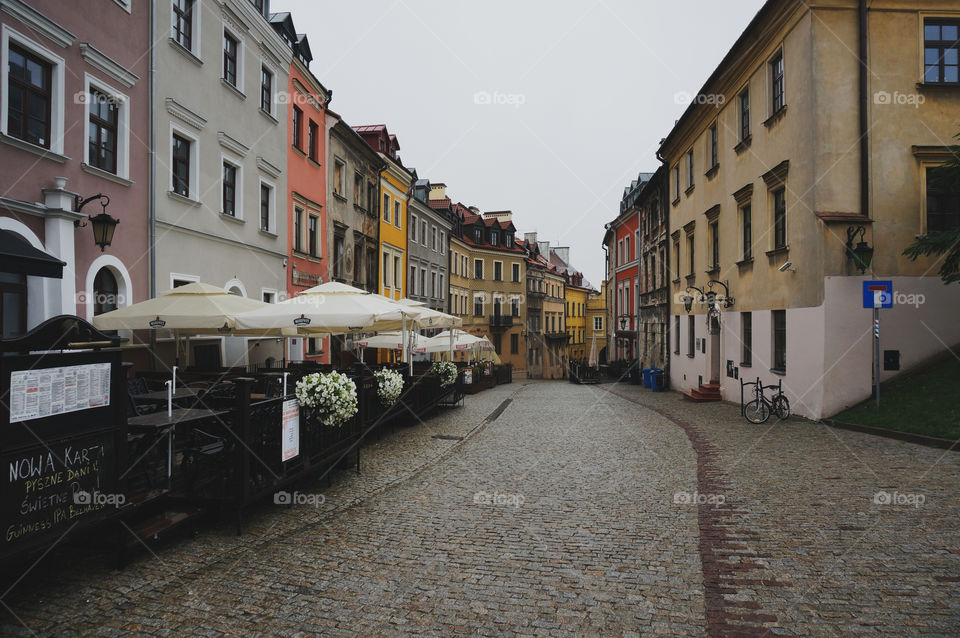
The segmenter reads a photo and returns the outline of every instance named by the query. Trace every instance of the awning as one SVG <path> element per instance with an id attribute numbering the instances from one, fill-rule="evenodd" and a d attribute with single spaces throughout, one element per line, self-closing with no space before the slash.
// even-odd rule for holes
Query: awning
<path id="1" fill-rule="evenodd" d="M 5 230 L 0 230 L 0 272 L 13 273 L 60 279 L 65 262 L 58 259 L 39 249 L 35 248 L 19 235 L 11 231 Z"/>

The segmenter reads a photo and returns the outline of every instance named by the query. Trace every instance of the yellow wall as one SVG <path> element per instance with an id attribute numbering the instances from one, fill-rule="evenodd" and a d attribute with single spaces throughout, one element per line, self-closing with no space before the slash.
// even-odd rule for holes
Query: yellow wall
<path id="1" fill-rule="evenodd" d="M 569 336 L 568 349 L 570 360 L 586 359 L 590 352 L 586 348 L 587 333 L 586 328 L 586 306 L 588 290 L 584 288 L 573 286 L 568 284 L 565 288 L 566 322 L 567 332 Z"/>
<path id="2" fill-rule="evenodd" d="M 380 294 L 395 299 L 400 299 L 406 296 L 407 196 L 412 179 L 408 173 L 381 153 L 381 155 L 388 163 L 388 168 L 383 172 L 380 186 L 379 253 L 378 259 L 380 263 L 379 284 Z M 385 262 L 389 267 L 389 272 L 384 272 Z M 385 203 L 389 208 L 388 212 L 384 209 Z M 389 221 L 385 217 L 385 213 L 389 213 Z M 395 207 L 399 203 L 399 212 Z"/>
<path id="3" fill-rule="evenodd" d="M 602 284 L 600 294 L 592 293 L 588 295 L 585 337 L 587 354 L 588 357 L 594 336 L 596 337 L 598 357 L 600 352 L 606 345 L 607 316 L 606 311 L 606 282 Z M 595 329 L 595 318 L 600 317 L 600 327 Z"/>

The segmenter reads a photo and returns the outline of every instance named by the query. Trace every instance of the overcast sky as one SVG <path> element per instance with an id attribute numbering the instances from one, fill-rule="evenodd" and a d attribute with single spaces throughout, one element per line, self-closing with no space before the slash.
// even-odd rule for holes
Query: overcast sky
<path id="1" fill-rule="evenodd" d="M 398 138 L 403 164 L 416 168 L 420 177 L 447 184 L 450 197 L 485 211 L 511 209 L 519 232 L 538 231 L 540 239 L 571 248 L 572 263 L 598 288 L 603 276 L 602 226 L 616 216 L 623 188 L 640 172 L 656 170 L 655 150 L 686 106 L 674 97 L 679 93 L 695 94 L 759 8 L 763 0 L 604 0 L 576 2 L 523 1 L 395 0 L 332 3 L 325 0 L 272 0 L 272 11 L 291 11 L 297 31 L 308 34 L 315 58 L 310 69 L 334 94 L 331 108 L 353 125 L 384 123 Z"/>

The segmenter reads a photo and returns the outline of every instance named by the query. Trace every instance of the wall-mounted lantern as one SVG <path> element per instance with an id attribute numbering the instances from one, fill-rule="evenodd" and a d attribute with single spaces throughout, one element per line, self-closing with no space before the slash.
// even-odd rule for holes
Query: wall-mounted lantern
<path id="1" fill-rule="evenodd" d="M 111 245 L 117 225 L 119 221 L 111 216 L 105 211 L 110 202 L 109 196 L 99 193 L 95 195 L 82 200 L 78 194 L 75 201 L 75 211 L 79 213 L 85 205 L 94 200 L 100 200 L 102 208 L 102 212 L 81 223 L 78 219 L 75 223 L 76 227 L 80 228 L 91 225 L 96 245 L 100 247 L 103 253 L 106 247 Z"/>
<path id="2" fill-rule="evenodd" d="M 848 257 L 853 260 L 855 266 L 862 274 L 868 269 L 871 263 L 874 252 L 874 248 L 868 245 L 864 239 L 865 231 L 864 226 L 849 226 L 847 229 L 847 241 L 845 246 L 846 252 Z M 859 236 L 860 241 L 854 247 L 854 239 Z"/>

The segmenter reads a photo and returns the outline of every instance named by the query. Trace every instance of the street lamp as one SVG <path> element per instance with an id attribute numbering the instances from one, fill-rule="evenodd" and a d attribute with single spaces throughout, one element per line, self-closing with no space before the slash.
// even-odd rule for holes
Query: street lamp
<path id="1" fill-rule="evenodd" d="M 625 330 L 627 321 L 626 317 L 622 316 L 619 320 L 621 330 Z"/>
<path id="2" fill-rule="evenodd" d="M 847 241 L 845 247 L 848 257 L 853 260 L 855 266 L 862 274 L 868 269 L 871 263 L 874 251 L 874 248 L 868 245 L 864 240 L 865 230 L 864 226 L 860 225 L 855 227 L 850 225 L 847 229 Z M 859 235 L 860 241 L 854 246 L 853 241 Z"/>
<path id="3" fill-rule="evenodd" d="M 682 299 L 685 310 L 688 314 L 691 311 L 694 298 L 690 293 L 691 289 L 695 291 L 699 294 L 698 302 L 702 302 L 705 296 L 705 294 L 703 290 L 694 286 L 689 286 L 685 289 L 686 295 Z"/>
<path id="4" fill-rule="evenodd" d="M 75 199 L 75 211 L 79 212 L 85 205 L 94 200 L 100 200 L 102 208 L 102 212 L 95 216 L 89 218 L 89 224 L 92 228 L 96 245 L 100 247 L 103 253 L 106 247 L 111 245 L 116 228 L 119 221 L 111 216 L 105 211 L 110 202 L 109 196 L 99 193 L 82 200 L 79 195 Z M 87 226 L 88 222 L 81 222 L 77 220 L 74 225 L 81 228 Z"/>

